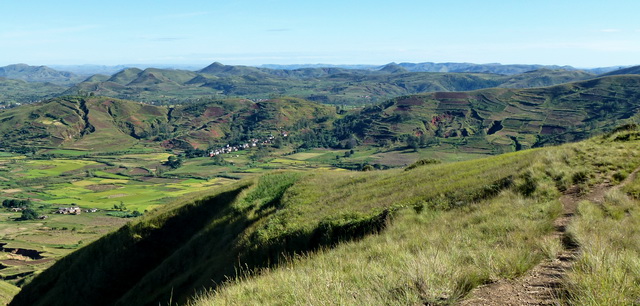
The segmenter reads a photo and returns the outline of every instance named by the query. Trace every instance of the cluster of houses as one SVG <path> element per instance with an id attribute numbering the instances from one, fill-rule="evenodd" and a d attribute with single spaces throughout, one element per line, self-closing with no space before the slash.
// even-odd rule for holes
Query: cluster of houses
<path id="1" fill-rule="evenodd" d="M 56 211 L 53 213 L 69 215 L 68 214 L 74 215 L 78 215 L 82 213 L 82 209 L 79 207 L 75 206 L 73 207 L 61 207 Z M 93 208 L 89 209 L 84 209 L 84 212 L 89 213 L 94 213 L 98 211 L 98 209 L 96 208 Z"/>
<path id="2" fill-rule="evenodd" d="M 252 139 L 247 143 L 242 144 L 238 146 L 231 146 L 227 144 L 225 147 L 214 149 L 209 152 L 209 157 L 213 157 L 218 155 L 230 153 L 248 149 L 262 145 L 272 144 L 275 138 L 273 135 L 271 135 L 264 139 Z M 282 137 L 287 137 L 289 133 L 285 132 L 281 132 Z"/>

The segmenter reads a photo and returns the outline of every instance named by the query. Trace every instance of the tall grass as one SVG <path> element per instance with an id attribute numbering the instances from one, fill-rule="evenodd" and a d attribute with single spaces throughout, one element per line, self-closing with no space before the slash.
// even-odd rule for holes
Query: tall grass
<path id="1" fill-rule="evenodd" d="M 378 235 L 374 235 L 358 241 L 343 243 L 332 249 L 323 249 L 315 253 L 293 258 L 280 267 L 253 271 L 246 271 L 221 288 L 199 297 L 191 305 L 304 304 L 365 304 L 369 305 L 451 303 L 456 301 L 477 285 L 503 278 L 511 278 L 519 276 L 543 258 L 555 256 L 555 252 L 559 247 L 556 241 L 544 238 L 553 230 L 552 223 L 562 209 L 557 201 L 538 202 L 532 198 L 526 198 L 511 191 L 505 191 L 494 199 L 450 211 L 430 210 L 419 213 L 411 209 L 405 209 L 398 212 L 392 220 L 392 225 Z"/>
<path id="2" fill-rule="evenodd" d="M 570 304 L 583 305 L 636 305 L 640 303 L 640 203 L 636 200 L 631 199 L 621 191 L 616 189 L 611 191 L 606 195 L 604 203 L 596 203 L 585 201 L 580 203 L 577 220 L 569 228 L 570 232 L 581 246 L 582 253 L 568 277 L 567 284 L 568 295 L 567 299 Z M 640 183 L 636 181 L 634 185 Z"/>

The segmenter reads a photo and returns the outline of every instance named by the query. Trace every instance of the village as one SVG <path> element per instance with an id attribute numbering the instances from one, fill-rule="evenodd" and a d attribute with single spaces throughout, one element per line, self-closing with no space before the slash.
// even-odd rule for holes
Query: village
<path id="1" fill-rule="evenodd" d="M 264 139 L 255 139 L 257 138 L 252 139 L 247 143 L 242 144 L 238 146 L 232 146 L 228 144 L 224 147 L 210 150 L 208 156 L 212 157 L 223 154 L 227 154 L 241 150 L 249 149 L 255 147 L 262 146 L 274 143 L 275 137 L 271 135 Z M 288 132 L 281 132 L 281 137 L 288 137 Z"/>

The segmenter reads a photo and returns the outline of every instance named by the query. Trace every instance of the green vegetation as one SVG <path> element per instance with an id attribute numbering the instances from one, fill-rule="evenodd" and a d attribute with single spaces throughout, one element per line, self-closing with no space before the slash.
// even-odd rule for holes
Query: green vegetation
<path id="1" fill-rule="evenodd" d="M 501 279 L 518 277 L 545 258 L 553 258 L 562 246 L 551 234 L 554 220 L 562 211 L 557 199 L 563 191 L 574 185 L 585 193 L 595 185 L 612 180 L 622 172 L 631 173 L 640 163 L 637 140 L 619 141 L 635 131 L 623 131 L 579 143 L 556 147 L 524 151 L 457 163 L 425 164 L 408 171 L 397 169 L 361 172 L 334 171 L 296 172 L 276 172 L 203 193 L 183 202 L 164 206 L 64 258 L 38 276 L 15 297 L 13 305 L 75 304 L 85 302 L 149 304 L 186 301 L 204 286 L 213 290 L 203 293 L 192 303 L 209 304 L 285 303 L 351 303 L 364 301 L 372 304 L 455 303 L 476 286 Z M 322 155 L 294 153 L 295 160 L 309 160 Z M 611 210 L 611 215 L 625 219 L 626 207 Z M 78 295 L 62 294 L 70 286 L 77 289 Z"/>
<path id="2" fill-rule="evenodd" d="M 635 304 L 640 298 L 640 291 L 637 283 L 640 278 L 640 263 L 638 255 L 640 251 L 638 227 L 640 229 L 640 200 L 637 196 L 637 191 L 640 186 L 640 178 L 636 177 L 621 189 L 613 189 L 605 194 L 603 203 L 596 203 L 588 201 L 581 202 L 578 208 L 578 219 L 570 226 L 571 233 L 577 242 L 581 245 L 582 251 L 573 271 L 570 273 L 567 281 L 568 299 L 571 303 L 585 305 L 628 305 Z"/>
<path id="3" fill-rule="evenodd" d="M 95 155 L 96 151 L 126 152 L 130 150 L 152 150 L 171 149 L 179 151 L 187 158 L 194 158 L 227 145 L 242 146 L 269 139 L 268 144 L 250 155 L 252 162 L 262 162 L 270 158 L 319 148 L 342 149 L 349 151 L 331 163 L 349 169 L 362 169 L 366 164 L 388 166 L 408 165 L 418 159 L 433 158 L 445 161 L 455 158 L 470 158 L 574 141 L 612 130 L 617 125 L 639 121 L 635 104 L 640 76 L 624 75 L 534 89 L 486 89 L 469 92 L 440 92 L 395 98 L 377 105 L 346 111 L 295 98 L 284 97 L 254 101 L 244 99 L 210 100 L 184 106 L 162 107 L 103 97 L 65 97 L 34 105 L 29 105 L 0 112 L 0 130 L 5 136 L 0 142 L 7 150 L 32 155 L 44 147 L 52 150 L 39 158 L 53 158 L 59 155 L 82 157 Z M 351 151 L 373 150 L 368 156 L 353 155 Z M 175 163 L 175 170 L 182 164 Z"/>

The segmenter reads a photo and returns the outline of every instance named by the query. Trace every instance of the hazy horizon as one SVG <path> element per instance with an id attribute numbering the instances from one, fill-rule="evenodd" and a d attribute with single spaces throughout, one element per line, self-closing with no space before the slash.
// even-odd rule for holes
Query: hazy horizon
<path id="1" fill-rule="evenodd" d="M 491 0 L 481 2 L 460 0 L 447 2 L 415 0 L 391 2 L 381 0 L 305 2 L 286 0 L 237 0 L 220 3 L 200 0 L 194 0 L 177 3 L 169 1 L 113 1 L 96 3 L 76 0 L 57 2 L 37 0 L 28 2 L 8 1 L 0 2 L 0 9 L 6 13 L 0 21 L 0 66 L 21 63 L 32 65 L 177 65 L 204 66 L 217 61 L 227 65 L 283 65 L 317 63 L 328 65 L 382 65 L 392 62 L 430 62 L 441 63 L 452 62 L 553 65 L 587 68 L 638 65 L 637 56 L 640 52 L 640 28 L 635 21 L 640 2 L 628 0 L 597 1 L 586 0 L 519 2 Z"/>

